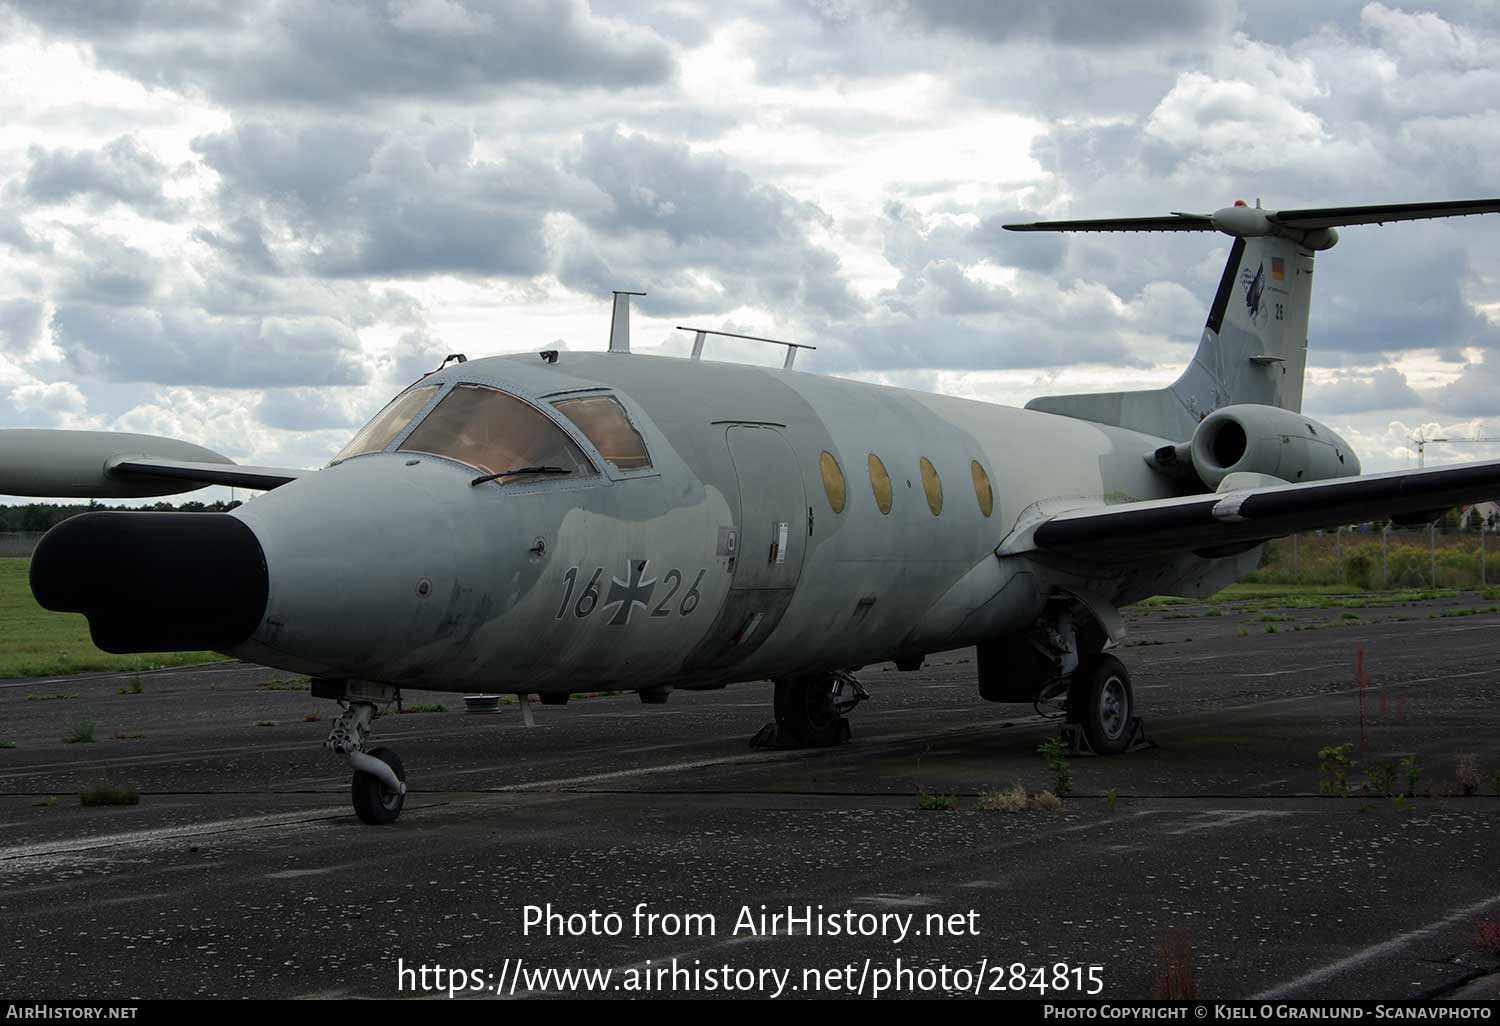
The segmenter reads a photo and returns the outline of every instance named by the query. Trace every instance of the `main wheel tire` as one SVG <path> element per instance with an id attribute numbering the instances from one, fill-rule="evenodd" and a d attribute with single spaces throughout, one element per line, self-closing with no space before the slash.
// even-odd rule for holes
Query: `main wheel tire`
<path id="1" fill-rule="evenodd" d="M 1070 686 L 1067 707 L 1067 720 L 1081 726 L 1092 749 L 1099 755 L 1116 755 L 1125 752 L 1131 743 L 1131 726 L 1133 718 L 1133 693 L 1130 676 L 1123 664 L 1116 657 L 1100 654 L 1076 670 Z"/>
<path id="2" fill-rule="evenodd" d="M 384 825 L 394 822 L 403 808 L 405 795 L 387 790 L 384 784 L 377 776 L 358 769 L 353 775 L 351 786 L 353 806 L 357 816 L 362 822 L 372 825 Z M 404 784 L 406 778 L 402 761 L 395 751 L 380 747 L 372 750 L 367 754 L 386 763 Z"/>
<path id="3" fill-rule="evenodd" d="M 777 727 L 803 747 L 823 747 L 835 745 L 843 740 L 845 727 L 842 716 L 833 704 L 833 677 L 826 675 L 814 675 L 777 680 L 775 684 L 774 707 Z"/>

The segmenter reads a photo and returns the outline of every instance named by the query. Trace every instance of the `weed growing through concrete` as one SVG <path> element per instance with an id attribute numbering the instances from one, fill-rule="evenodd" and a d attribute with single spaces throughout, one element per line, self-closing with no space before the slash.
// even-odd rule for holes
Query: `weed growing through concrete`
<path id="1" fill-rule="evenodd" d="M 32 803 L 34 807 L 45 808 L 49 808 L 56 807 L 59 803 L 59 798 L 54 795 L 41 798 Z"/>
<path id="2" fill-rule="evenodd" d="M 1397 764 L 1405 782 L 1405 797 L 1415 797 L 1416 789 L 1421 777 L 1421 770 L 1418 764 L 1418 757 L 1414 754 L 1405 757 Z"/>
<path id="3" fill-rule="evenodd" d="M 1010 789 L 981 792 L 978 799 L 978 808 L 982 811 L 1008 813 L 1027 811 L 1059 812 L 1062 808 L 1062 802 L 1054 793 L 1045 791 L 1035 794 L 1028 794 L 1024 785 L 1016 782 Z"/>
<path id="4" fill-rule="evenodd" d="M 1455 781 L 1460 794 L 1467 797 L 1475 796 L 1480 792 L 1482 784 L 1482 776 L 1475 756 L 1471 752 L 1458 755 L 1455 771 Z"/>
<path id="5" fill-rule="evenodd" d="M 446 706 L 438 703 L 433 703 L 429 704 L 416 704 L 404 707 L 400 709 L 400 714 L 439 713 L 443 713 L 447 711 Z"/>
<path id="6" fill-rule="evenodd" d="M 15 742 L 7 740 L 0 740 L 0 749 L 13 749 L 17 747 Z"/>
<path id="7" fill-rule="evenodd" d="M 1112 788 L 1106 792 L 1105 798 L 1108 810 L 1114 812 L 1117 806 L 1118 798 L 1116 789 Z"/>
<path id="8" fill-rule="evenodd" d="M 95 724 L 91 721 L 84 721 L 76 724 L 70 732 L 62 738 L 64 743 L 92 743 L 96 742 L 95 731 Z"/>
<path id="9" fill-rule="evenodd" d="M 127 686 L 117 690 L 119 695 L 138 695 L 144 693 L 144 684 L 141 677 L 137 676 L 131 678 Z"/>
<path id="10" fill-rule="evenodd" d="M 1067 744 L 1060 738 L 1052 738 L 1042 743 L 1037 749 L 1054 780 L 1054 791 L 1057 796 L 1065 796 L 1072 791 L 1072 772 L 1068 757 Z"/>
<path id="11" fill-rule="evenodd" d="M 272 727 L 275 725 L 273 720 L 258 720 L 253 725 L 257 727 Z"/>
<path id="12" fill-rule="evenodd" d="M 1158 946 L 1152 977 L 1152 998 L 1159 1000 L 1191 1000 L 1197 998 L 1193 947 L 1190 933 L 1184 929 L 1176 928 L 1168 931 L 1162 943 Z"/>
<path id="13" fill-rule="evenodd" d="M 1340 745 L 1323 747 L 1318 753 L 1320 776 L 1319 792 L 1330 796 L 1343 797 L 1349 794 L 1348 782 L 1353 763 L 1350 757 L 1354 746 L 1348 743 Z"/>
<path id="14" fill-rule="evenodd" d="M 1482 953 L 1491 957 L 1500 957 L 1500 919 L 1488 918 L 1478 918 L 1475 922 L 1475 947 Z"/>
<path id="15" fill-rule="evenodd" d="M 79 795 L 80 805 L 87 807 L 106 806 L 125 806 L 139 804 L 139 793 L 133 785 L 117 785 L 105 780 L 101 780 L 84 788 Z"/>
<path id="16" fill-rule="evenodd" d="M 78 696 L 73 694 L 67 694 L 57 693 L 44 695 L 34 694 L 28 694 L 26 701 L 31 702 L 57 701 L 60 700 L 76 700 Z"/>
<path id="17" fill-rule="evenodd" d="M 1047 791 L 1043 791 L 1031 797 L 1032 807 L 1040 811 L 1055 813 L 1062 811 L 1063 805 L 1062 800 L 1054 793 Z"/>
<path id="18" fill-rule="evenodd" d="M 1011 813 L 1022 811 L 1028 807 L 1029 797 L 1023 784 L 1018 783 L 1007 789 L 981 792 L 978 798 L 978 807 L 981 811 Z"/>
<path id="19" fill-rule="evenodd" d="M 923 793 L 918 796 L 916 806 L 919 811 L 956 811 L 959 806 L 958 800 L 955 796 L 937 795 Z"/>
<path id="20" fill-rule="evenodd" d="M 1381 797 L 1391 797 L 1395 795 L 1398 772 L 1396 763 L 1391 760 L 1381 760 L 1366 767 L 1364 789 L 1368 793 L 1372 793 Z"/>

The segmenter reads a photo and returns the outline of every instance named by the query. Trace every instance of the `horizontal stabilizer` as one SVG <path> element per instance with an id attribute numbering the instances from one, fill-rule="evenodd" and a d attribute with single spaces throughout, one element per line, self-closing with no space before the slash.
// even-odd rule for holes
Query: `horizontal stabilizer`
<path id="1" fill-rule="evenodd" d="M 277 487 L 310 471 L 238 465 L 215 451 L 182 440 L 123 432 L 37 429 L 0 429 L 0 495 L 94 499 L 150 497 L 183 493 L 214 484 L 265 490 Z"/>
<path id="2" fill-rule="evenodd" d="M 243 465 L 164 460 L 147 457 L 131 457 L 112 462 L 108 468 L 112 474 L 176 480 L 263 490 L 271 490 L 312 471 Z"/>
<path id="3" fill-rule="evenodd" d="M 1291 233 L 1298 238 L 1306 238 L 1308 233 L 1344 226 L 1473 215 L 1500 212 L 1500 198 L 1315 208 L 1276 211 L 1238 204 L 1207 214 L 1174 212 L 1169 215 L 1152 217 L 1043 221 L 1004 225 L 1010 231 L 1152 232 L 1161 231 L 1220 231 L 1239 238 Z M 1336 234 L 1316 244 L 1315 248 L 1329 248 L 1336 240 Z"/>
<path id="4" fill-rule="evenodd" d="M 1211 549 L 1266 540 L 1301 531 L 1445 509 L 1457 505 L 1500 498 L 1500 460 L 1413 471 L 1402 471 L 1302 484 L 1281 485 L 1069 511 L 1045 520 L 1031 531 L 1031 548 L 1106 562 L 1125 562 L 1154 553 Z"/>
<path id="5" fill-rule="evenodd" d="M 1320 208 L 1278 211 L 1271 215 L 1272 221 L 1287 227 L 1306 230 L 1352 225 L 1473 215 L 1500 212 L 1500 198 L 1471 200 Z"/>
<path id="6" fill-rule="evenodd" d="M 1017 231 L 1095 231 L 1100 232 L 1123 231 L 1215 231 L 1216 227 L 1210 215 L 1174 214 L 1167 216 L 1155 217 L 1047 221 L 1005 225 L 1006 230 Z"/>

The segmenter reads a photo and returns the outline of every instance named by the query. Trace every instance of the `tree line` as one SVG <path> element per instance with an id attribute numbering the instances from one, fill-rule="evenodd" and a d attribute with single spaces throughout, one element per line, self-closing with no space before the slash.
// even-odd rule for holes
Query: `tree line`
<path id="1" fill-rule="evenodd" d="M 44 532 L 64 520 L 83 513 L 101 511 L 223 512 L 231 511 L 243 504 L 239 500 L 227 502 L 221 501 L 210 502 L 190 501 L 177 504 L 165 502 L 137 506 L 109 505 L 94 501 L 84 504 L 63 505 L 48 503 L 33 503 L 21 505 L 0 505 L 0 532 Z"/>

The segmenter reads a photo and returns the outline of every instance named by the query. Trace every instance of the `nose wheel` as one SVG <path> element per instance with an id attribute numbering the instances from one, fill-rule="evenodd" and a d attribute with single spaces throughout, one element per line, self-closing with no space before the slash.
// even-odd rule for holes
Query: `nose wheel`
<path id="1" fill-rule="evenodd" d="M 358 682 L 315 680 L 313 688 L 315 696 L 337 698 L 344 707 L 323 746 L 334 752 L 347 755 L 354 770 L 351 782 L 351 797 L 354 810 L 361 822 L 372 825 L 385 825 L 394 822 L 400 815 L 407 791 L 405 770 L 401 759 L 393 750 L 383 747 L 366 749 L 377 708 L 399 700 L 399 690 L 389 687 Z"/>
<path id="2" fill-rule="evenodd" d="M 351 782 L 352 802 L 357 816 L 364 824 L 383 825 L 394 822 L 401 812 L 405 798 L 405 771 L 399 756 L 392 750 L 378 746 L 367 753 L 355 753 L 372 762 L 378 762 L 389 771 L 389 775 L 357 768 Z M 393 788 L 388 782 L 388 775 L 395 776 L 400 788 Z"/>

